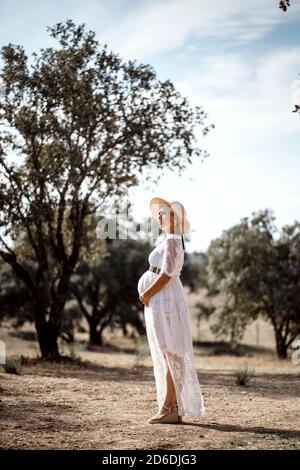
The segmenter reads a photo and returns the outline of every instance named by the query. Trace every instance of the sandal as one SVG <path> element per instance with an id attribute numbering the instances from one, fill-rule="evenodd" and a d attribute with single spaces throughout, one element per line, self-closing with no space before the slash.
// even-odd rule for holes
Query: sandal
<path id="1" fill-rule="evenodd" d="M 168 406 L 163 404 L 162 409 L 163 409 L 167 411 L 167 413 L 163 414 L 159 413 L 155 416 L 151 418 L 147 419 L 149 424 L 162 423 L 181 423 L 182 421 L 182 416 L 178 415 L 178 407 L 177 402 L 176 404 L 172 404 Z"/>

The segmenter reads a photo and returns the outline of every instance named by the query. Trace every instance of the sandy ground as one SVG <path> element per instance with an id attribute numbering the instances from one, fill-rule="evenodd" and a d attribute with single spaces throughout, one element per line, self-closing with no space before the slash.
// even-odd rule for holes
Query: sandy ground
<path id="1" fill-rule="evenodd" d="M 279 361 L 272 351 L 241 357 L 225 355 L 211 355 L 206 348 L 194 348 L 196 366 L 205 401 L 206 415 L 200 418 L 184 417 L 182 424 L 148 424 L 146 419 L 158 412 L 151 356 L 145 355 L 139 364 L 134 340 L 115 336 L 107 339 L 106 345 L 93 351 L 81 349 L 79 353 L 81 361 L 51 364 L 33 360 L 39 351 L 36 342 L 9 336 L 9 328 L 1 327 L 0 338 L 6 342 L 7 358 L 20 353 L 29 358 L 22 365 L 21 375 L 9 374 L 0 366 L 1 449 L 185 449 L 300 449 L 300 366 L 294 365 L 291 360 Z M 246 363 L 255 369 L 255 375 L 246 388 L 235 385 L 235 371 Z"/>

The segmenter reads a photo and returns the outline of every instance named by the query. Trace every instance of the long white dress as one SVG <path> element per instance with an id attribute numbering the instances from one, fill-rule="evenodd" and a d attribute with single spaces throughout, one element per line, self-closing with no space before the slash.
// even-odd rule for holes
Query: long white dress
<path id="1" fill-rule="evenodd" d="M 166 359 L 171 373 L 176 393 L 178 408 L 178 415 L 203 416 L 205 412 L 203 398 L 195 367 L 189 310 L 180 276 L 184 260 L 184 252 L 180 235 L 167 233 L 165 238 L 150 252 L 148 259 L 148 263 L 161 269 L 159 275 L 149 270 L 143 273 L 138 282 L 137 289 L 139 293 L 144 292 L 157 278 L 160 274 L 165 273 L 172 277 L 165 286 L 150 298 L 148 306 L 144 306 L 144 314 L 147 337 L 152 359 L 156 388 L 158 411 L 162 408 L 166 395 L 166 378 L 167 368 Z"/>

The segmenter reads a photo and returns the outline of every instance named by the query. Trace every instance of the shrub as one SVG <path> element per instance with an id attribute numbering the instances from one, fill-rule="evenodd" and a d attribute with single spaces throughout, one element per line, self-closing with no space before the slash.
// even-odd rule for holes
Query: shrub
<path id="1" fill-rule="evenodd" d="M 244 366 L 236 370 L 234 374 L 236 379 L 236 384 L 240 386 L 246 386 L 249 381 L 255 376 L 255 372 L 254 368 L 248 368 L 248 366 L 246 363 Z"/>
<path id="2" fill-rule="evenodd" d="M 18 356 L 14 356 L 14 357 L 9 358 L 4 365 L 4 369 L 6 373 L 16 374 L 19 375 L 21 374 L 22 364 L 22 358 Z"/>

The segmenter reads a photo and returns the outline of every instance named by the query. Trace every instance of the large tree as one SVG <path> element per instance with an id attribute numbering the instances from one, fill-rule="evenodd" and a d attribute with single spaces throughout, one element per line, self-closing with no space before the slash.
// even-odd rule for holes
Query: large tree
<path id="1" fill-rule="evenodd" d="M 47 29 L 58 43 L 57 48 L 50 47 L 33 54 L 30 63 L 22 46 L 9 44 L 1 48 L 2 66 L 1 72 L 2 90 L 0 106 L 0 255 L 23 281 L 33 296 L 35 321 L 42 357 L 59 359 L 57 340 L 71 277 L 78 262 L 83 239 L 86 218 L 110 201 L 112 207 L 127 190 L 138 183 L 140 175 L 148 170 L 147 180 L 151 180 L 152 170 L 159 168 L 184 169 L 193 157 L 208 156 L 207 152 L 198 148 L 194 132 L 197 125 L 202 126 L 204 136 L 215 125 L 205 126 L 206 115 L 201 107 L 191 108 L 186 98 L 181 96 L 170 80 L 160 81 L 151 66 L 130 61 L 124 63 L 118 55 L 99 45 L 94 32 L 85 30 L 84 24 L 77 27 L 71 19 Z M 38 266 L 33 277 L 15 252 L 13 242 L 25 227 Z M 157 180 L 158 175 L 153 173 L 153 181 Z"/>
<path id="2" fill-rule="evenodd" d="M 222 334 L 231 334 L 235 341 L 242 337 L 246 325 L 262 314 L 273 326 L 278 357 L 283 358 L 287 357 L 288 348 L 300 333 L 300 223 L 296 222 L 292 225 L 283 227 L 279 237 L 274 237 L 277 230 L 274 224 L 274 217 L 269 209 L 253 215 L 251 219 L 245 218 L 238 224 L 228 230 L 224 231 L 221 237 L 212 241 L 208 250 L 208 284 L 218 295 L 218 304 L 213 313 L 215 320 L 215 331 Z"/>

